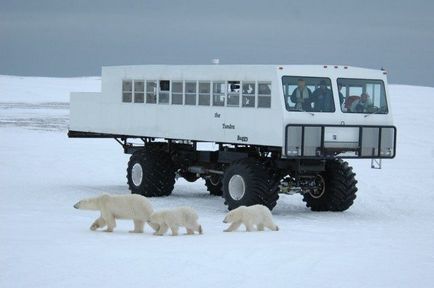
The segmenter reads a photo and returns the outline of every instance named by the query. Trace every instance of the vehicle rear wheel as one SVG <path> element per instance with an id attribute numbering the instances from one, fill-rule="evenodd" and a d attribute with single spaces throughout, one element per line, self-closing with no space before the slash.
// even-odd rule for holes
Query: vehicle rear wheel
<path id="1" fill-rule="evenodd" d="M 169 196 L 173 190 L 175 181 L 175 169 L 170 156 L 168 153 L 162 150 L 151 149 L 149 150 L 143 150 L 135 152 L 130 158 L 127 170 L 127 176 L 129 188 L 133 194 L 140 194 L 147 197 Z"/>
<path id="2" fill-rule="evenodd" d="M 258 161 L 247 159 L 244 160 L 236 161 L 225 171 L 223 179 L 223 196 L 227 205 L 229 210 L 235 209 L 240 206 L 249 206 L 257 204 L 261 204 L 267 206 L 271 211 L 276 204 L 274 191 L 271 186 L 271 182 L 267 173 L 267 170 Z"/>
<path id="3" fill-rule="evenodd" d="M 218 175 L 213 175 L 205 179 L 205 184 L 207 188 L 211 195 L 220 196 L 222 196 L 223 193 L 222 188 L 222 177 Z"/>
<path id="4" fill-rule="evenodd" d="M 326 161 L 326 171 L 318 175 L 315 180 L 321 189 L 318 189 L 314 192 L 304 194 L 303 200 L 312 211 L 333 211 L 338 212 L 347 210 L 353 203 L 356 197 L 357 187 L 356 188 L 357 181 L 351 167 L 350 167 L 347 162 L 338 159 Z"/>

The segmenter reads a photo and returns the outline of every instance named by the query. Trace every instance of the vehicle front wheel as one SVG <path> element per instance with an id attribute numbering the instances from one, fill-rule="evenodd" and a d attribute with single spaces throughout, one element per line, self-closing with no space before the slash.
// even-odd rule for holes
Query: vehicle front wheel
<path id="1" fill-rule="evenodd" d="M 317 176 L 318 187 L 322 188 L 315 191 L 304 194 L 303 200 L 312 211 L 333 211 L 338 212 L 347 210 L 353 203 L 356 197 L 357 187 L 356 188 L 357 181 L 351 167 L 350 167 L 347 162 L 338 159 L 326 161 L 326 170 Z"/>

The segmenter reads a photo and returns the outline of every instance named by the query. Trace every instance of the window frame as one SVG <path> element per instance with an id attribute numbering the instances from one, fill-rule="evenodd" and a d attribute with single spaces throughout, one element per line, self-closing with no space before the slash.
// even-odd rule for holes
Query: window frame
<path id="1" fill-rule="evenodd" d="M 226 96 L 227 86 L 227 81 L 223 80 L 215 80 L 217 81 L 212 81 L 211 92 L 211 101 L 212 99 L 211 106 L 214 107 L 226 107 L 227 95 Z M 220 95 L 223 95 L 224 97 L 223 105 L 215 105 L 214 102 L 214 84 L 220 84 L 226 85 L 225 89 L 222 90 L 224 90 L 223 93 L 216 93 Z"/>
<path id="2" fill-rule="evenodd" d="M 198 100 L 198 81 L 196 80 L 184 80 L 184 105 L 187 106 L 197 106 Z M 187 92 L 187 83 L 194 83 L 195 85 L 195 92 Z M 194 104 L 187 104 L 187 96 L 191 96 L 194 95 L 195 97 L 195 99 Z"/>
<path id="3" fill-rule="evenodd" d="M 148 104 L 158 104 L 158 92 L 159 80 L 145 80 L 146 83 L 145 88 L 145 103 Z M 152 93 L 150 92 L 148 92 L 148 82 L 154 82 L 156 86 L 155 87 L 155 102 L 148 102 L 148 93 Z"/>
<path id="4" fill-rule="evenodd" d="M 256 96 L 257 94 L 256 101 L 256 108 L 261 109 L 271 109 L 272 107 L 272 87 L 273 81 L 264 81 L 260 80 L 262 81 L 256 81 Z M 263 94 L 259 94 L 259 85 L 262 84 L 270 84 L 270 92 L 269 96 L 270 100 L 270 106 L 266 107 L 260 107 L 259 104 L 259 97 L 266 97 L 269 95 Z"/>
<path id="5" fill-rule="evenodd" d="M 227 80 L 226 83 L 226 100 L 225 107 L 229 107 L 240 108 L 241 106 L 241 91 L 242 87 L 241 85 L 242 81 L 240 80 Z M 237 82 L 240 87 L 239 88 L 238 95 L 236 93 L 230 92 L 229 93 L 230 87 L 230 85 L 234 84 L 235 85 L 237 84 L 231 83 L 233 82 Z M 229 97 L 231 96 L 238 96 L 238 102 L 237 105 L 229 105 Z"/>
<path id="6" fill-rule="evenodd" d="M 170 80 L 170 105 L 184 105 L 184 91 L 185 87 L 184 82 L 183 80 Z M 174 82 L 177 83 L 181 83 L 181 92 L 174 92 L 173 86 Z M 180 95 L 181 95 L 181 103 L 173 103 L 173 94 Z"/>
<path id="7" fill-rule="evenodd" d="M 146 80 L 140 79 L 136 79 L 134 80 L 133 81 L 133 86 L 132 103 L 145 103 L 145 98 L 146 84 Z M 143 84 L 143 91 L 141 92 L 137 92 L 137 94 L 142 94 L 143 100 L 144 101 L 136 101 L 136 82 L 142 82 Z"/>
<path id="8" fill-rule="evenodd" d="M 170 105 L 171 99 L 171 81 L 169 80 L 157 80 L 157 104 L 166 105 Z M 162 92 L 161 87 L 161 82 L 163 81 L 168 81 L 169 83 L 169 90 L 164 90 L 165 94 L 167 91 L 167 98 L 168 96 L 167 102 L 161 102 L 160 99 L 160 92 Z"/>
<path id="9" fill-rule="evenodd" d="M 285 75 L 281 77 L 281 83 L 284 100 L 285 110 L 288 112 L 299 112 L 320 113 L 336 113 L 336 109 L 335 94 L 333 90 L 333 82 L 331 78 L 330 77 L 322 76 L 304 76 L 296 75 L 298 76 L 290 75 Z M 285 92 L 283 86 L 283 78 L 285 77 L 300 78 L 312 78 L 325 79 L 329 80 L 331 90 L 332 94 L 333 104 L 333 111 L 314 111 L 294 110 L 288 110 L 287 105 L 287 99 L 285 96 Z M 312 94 L 315 92 L 311 90 Z M 287 97 L 290 97 L 289 93 Z M 339 98 L 338 101 L 340 103 Z M 308 86 L 307 84 L 306 87 Z"/>
<path id="10" fill-rule="evenodd" d="M 134 80 L 132 79 L 122 79 L 121 84 L 121 103 L 133 103 L 133 98 L 134 84 Z M 129 82 L 127 81 L 131 82 L 131 90 L 124 90 L 124 82 Z M 124 101 L 124 93 L 130 93 L 130 101 Z"/>
<path id="11" fill-rule="evenodd" d="M 341 80 L 348 80 L 365 81 L 367 82 L 372 81 L 376 81 L 381 82 L 383 89 L 384 96 L 385 100 L 385 104 L 387 109 L 387 113 L 375 113 L 373 114 L 383 115 L 387 115 L 391 112 L 390 111 L 388 100 L 388 95 L 386 90 L 386 86 L 383 79 L 377 79 L 357 78 L 344 78 L 340 77 L 342 78 L 336 78 L 336 87 L 338 87 L 338 82 Z M 357 114 L 361 115 L 366 114 L 370 114 L 372 113 L 366 112 L 353 112 L 343 111 L 342 109 L 342 105 L 340 105 L 341 112 L 347 114 Z M 363 87 L 362 89 L 362 93 L 366 93 L 366 91 L 363 91 Z M 353 95 L 348 95 L 351 96 Z"/>
<path id="12" fill-rule="evenodd" d="M 212 96 L 211 98 L 212 92 L 212 81 L 210 80 L 198 80 L 197 91 L 198 93 L 197 106 L 204 107 L 208 107 L 212 106 Z M 200 85 L 202 84 L 208 84 L 209 90 L 209 92 L 207 93 L 201 93 L 200 90 Z M 208 95 L 208 105 L 200 104 L 200 99 L 202 95 Z"/>
<path id="13" fill-rule="evenodd" d="M 248 108 L 252 109 L 253 108 L 258 108 L 256 107 L 257 101 L 257 81 L 255 80 L 247 80 L 245 81 L 241 81 L 241 108 Z M 244 94 L 243 91 L 243 85 L 246 83 L 252 83 L 254 87 L 254 93 L 252 94 Z M 244 103 L 243 101 L 244 97 L 253 97 L 254 101 L 254 105 L 252 106 L 244 106 L 243 103 Z"/>

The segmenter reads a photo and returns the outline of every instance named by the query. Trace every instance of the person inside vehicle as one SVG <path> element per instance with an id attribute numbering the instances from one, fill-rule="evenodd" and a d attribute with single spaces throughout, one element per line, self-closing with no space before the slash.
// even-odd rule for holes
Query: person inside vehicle
<path id="1" fill-rule="evenodd" d="M 338 83 L 338 87 L 339 97 L 341 107 L 342 105 L 345 101 L 343 93 L 341 92 L 343 85 L 340 83 Z"/>
<path id="2" fill-rule="evenodd" d="M 297 82 L 297 88 L 295 88 L 289 100 L 293 103 L 290 103 L 288 100 L 288 105 L 295 103 L 295 108 L 296 110 L 307 111 L 311 111 L 312 109 L 311 102 L 311 97 L 312 93 L 310 89 L 306 87 L 304 79 L 299 78 Z"/>
<path id="3" fill-rule="evenodd" d="M 321 80 L 320 83 L 319 88 L 314 91 L 311 98 L 312 98 L 313 104 L 314 104 L 313 111 L 318 112 L 331 112 L 334 110 L 333 99 L 332 91 L 331 90 L 327 88 L 327 85 L 325 80 Z"/>
<path id="4" fill-rule="evenodd" d="M 362 93 L 360 97 L 361 98 L 356 100 L 352 103 L 350 111 L 353 112 L 362 113 L 367 112 L 369 101 L 369 95 L 366 93 Z"/>

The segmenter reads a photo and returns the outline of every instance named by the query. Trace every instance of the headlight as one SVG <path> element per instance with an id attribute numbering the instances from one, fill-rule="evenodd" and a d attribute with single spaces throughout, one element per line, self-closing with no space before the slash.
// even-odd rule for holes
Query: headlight
<path id="1" fill-rule="evenodd" d="M 383 156 L 392 156 L 392 148 L 389 147 L 385 149 L 381 149 L 380 154 Z"/>
<path id="2" fill-rule="evenodd" d="M 301 154 L 299 153 L 300 151 L 299 147 L 294 148 L 296 149 L 291 149 L 287 151 L 287 155 L 292 156 L 297 156 Z"/>

